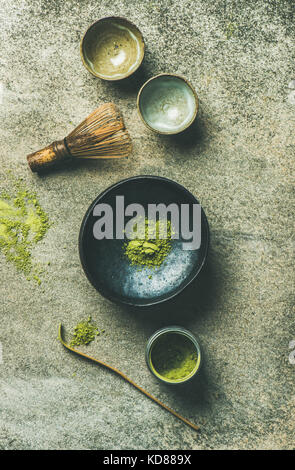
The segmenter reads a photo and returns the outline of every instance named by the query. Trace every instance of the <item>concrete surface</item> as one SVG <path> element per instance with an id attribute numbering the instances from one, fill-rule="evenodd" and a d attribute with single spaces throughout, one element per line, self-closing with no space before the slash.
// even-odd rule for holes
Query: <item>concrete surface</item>
<path id="1" fill-rule="evenodd" d="M 290 340 L 295 339 L 293 254 L 295 85 L 294 0 L 165 0 L 161 1 L 129 0 L 67 0 L 17 0 L 13 2 L 1 0 L 0 59 L 1 115 L 1 187 L 8 184 L 7 171 L 23 177 L 27 185 L 36 191 L 53 224 L 46 237 L 35 249 L 33 257 L 47 269 L 40 287 L 27 280 L 1 257 L 1 340 L 4 359 L 0 365 L 0 448 L 7 449 L 290 449 L 294 448 L 294 366 L 288 361 Z M 81 220 L 90 202 L 108 185 L 126 177 L 138 174 L 151 174 L 167 176 L 183 184 L 199 198 L 208 216 L 212 237 L 208 265 L 195 286 L 171 304 L 143 312 L 119 307 L 101 297 L 87 281 L 79 262 L 77 240 Z M 134 143 L 134 155 L 127 161 L 99 162 L 77 166 L 41 177 L 31 174 L 24 156 L 57 138 L 62 137 L 99 104 L 114 100 L 122 109 Z M 126 16 L 139 26 L 145 37 L 147 49 L 143 67 L 136 76 L 122 83 L 106 83 L 91 76 L 82 65 L 79 54 L 79 39 L 89 24 L 100 17 L 112 14 Z M 136 95 L 141 83 L 152 75 L 167 71 L 183 74 L 194 84 L 200 99 L 200 112 L 195 126 L 181 137 L 160 137 L 146 129 L 136 113 Z M 183 325 L 199 335 L 205 354 L 203 373 L 198 382 L 189 388 L 175 390 L 156 383 L 143 362 L 146 339 L 157 327 L 173 323 Z M 198 435 L 107 371 L 78 359 L 65 351 L 56 340 L 58 323 L 62 321 L 68 332 L 81 318 L 90 315 L 107 334 L 87 349 L 94 355 L 115 365 L 166 403 L 203 427 Z"/>

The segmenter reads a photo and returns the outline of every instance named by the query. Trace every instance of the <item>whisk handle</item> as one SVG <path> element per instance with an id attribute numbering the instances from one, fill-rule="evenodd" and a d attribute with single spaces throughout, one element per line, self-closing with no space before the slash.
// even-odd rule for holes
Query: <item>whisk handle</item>
<path id="1" fill-rule="evenodd" d="M 71 155 L 67 146 L 65 138 L 64 140 L 56 141 L 50 145 L 36 152 L 32 153 L 27 156 L 27 160 L 30 167 L 33 172 L 38 172 L 43 171 L 57 163 L 63 160 L 71 158 Z"/>

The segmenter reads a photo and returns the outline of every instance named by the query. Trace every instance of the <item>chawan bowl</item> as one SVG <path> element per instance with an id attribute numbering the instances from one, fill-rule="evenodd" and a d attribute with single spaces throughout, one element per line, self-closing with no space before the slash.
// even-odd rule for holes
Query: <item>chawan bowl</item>
<path id="1" fill-rule="evenodd" d="M 191 84 L 184 78 L 178 75 L 172 74 L 161 74 L 151 78 L 145 83 L 139 91 L 137 99 L 137 105 L 140 116 L 147 127 L 160 134 L 176 134 L 182 132 L 190 126 L 196 117 L 198 109 L 198 98 L 196 93 Z"/>
<path id="2" fill-rule="evenodd" d="M 81 58 L 86 69 L 96 77 L 110 81 L 120 80 L 126 78 L 136 71 L 141 64 L 144 56 L 144 49 L 145 49 L 143 37 L 141 33 L 137 27 L 127 19 L 119 17 L 106 17 L 97 21 L 90 26 L 84 35 L 81 42 L 80 47 Z"/>
<path id="3" fill-rule="evenodd" d="M 197 249 L 187 251 L 183 249 L 183 237 L 173 240 L 171 250 L 162 265 L 158 269 L 146 268 L 142 269 L 138 266 L 132 265 L 124 254 L 125 239 L 95 239 L 93 233 L 94 225 L 98 219 L 93 210 L 97 204 L 108 204 L 113 210 L 115 215 L 117 206 L 116 200 L 117 196 L 124 196 L 124 202 L 125 206 L 136 203 L 142 205 L 146 212 L 149 204 L 162 204 L 166 206 L 174 204 L 181 208 L 181 204 L 188 204 L 192 208 L 192 204 L 198 204 L 198 200 L 185 188 L 179 184 L 169 179 L 157 176 L 144 175 L 129 178 L 121 181 L 109 187 L 95 199 L 89 207 L 85 215 L 81 226 L 79 238 L 79 249 L 81 263 L 87 277 L 94 287 L 105 297 L 119 304 L 141 307 L 154 305 L 171 299 L 184 290 L 199 275 L 207 257 L 209 241 L 209 228 L 206 216 L 202 209 L 201 216 L 201 246 Z"/>

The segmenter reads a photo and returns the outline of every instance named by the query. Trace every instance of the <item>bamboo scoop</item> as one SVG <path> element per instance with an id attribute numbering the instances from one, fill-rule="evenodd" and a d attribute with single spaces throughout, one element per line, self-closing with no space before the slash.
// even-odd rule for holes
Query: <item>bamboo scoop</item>
<path id="1" fill-rule="evenodd" d="M 125 127 L 121 113 L 113 103 L 107 103 L 100 106 L 94 111 L 66 137 L 62 140 L 56 141 L 50 145 L 38 151 L 27 156 L 28 164 L 33 172 L 38 172 L 49 168 L 58 162 L 71 159 L 78 158 L 96 159 L 101 158 L 119 158 L 126 157 L 130 154 L 132 145 L 130 137 Z"/>
<path id="2" fill-rule="evenodd" d="M 60 323 L 58 333 L 58 338 L 64 347 L 69 350 L 79 355 L 100 365 L 114 372 L 128 382 L 134 387 L 142 393 L 179 419 L 187 425 L 196 431 L 199 431 L 199 427 L 188 420 L 170 408 L 137 384 L 131 379 L 124 374 L 124 373 L 117 369 L 97 359 L 87 355 L 75 349 L 70 346 L 64 341 L 62 333 L 64 329 Z"/>

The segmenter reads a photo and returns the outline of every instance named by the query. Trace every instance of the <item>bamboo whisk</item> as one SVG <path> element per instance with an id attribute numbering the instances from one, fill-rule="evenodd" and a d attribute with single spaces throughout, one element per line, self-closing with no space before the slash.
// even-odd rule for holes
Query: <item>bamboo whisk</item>
<path id="1" fill-rule="evenodd" d="M 93 159 L 104 158 L 119 158 L 126 157 L 130 154 L 132 145 L 130 137 L 125 127 L 121 113 L 113 103 L 107 103 L 100 106 L 94 111 L 66 137 L 62 140 L 54 142 L 45 148 L 27 156 L 28 164 L 33 172 L 38 172 L 48 168 L 60 161 L 68 159 L 81 158 Z"/>

